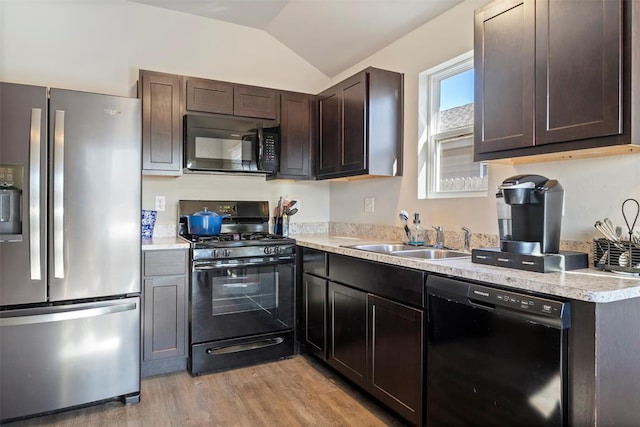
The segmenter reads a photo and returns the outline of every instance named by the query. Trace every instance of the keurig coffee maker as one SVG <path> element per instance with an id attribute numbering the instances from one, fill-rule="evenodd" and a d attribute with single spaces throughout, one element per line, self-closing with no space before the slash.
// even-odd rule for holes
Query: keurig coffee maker
<path id="1" fill-rule="evenodd" d="M 527 254 L 558 253 L 559 249 L 564 193 L 562 186 L 555 180 L 551 180 L 539 175 L 518 175 L 506 179 L 499 187 L 496 196 L 498 211 L 500 246 L 501 251 Z"/>
<path id="2" fill-rule="evenodd" d="M 539 175 L 518 175 L 505 179 L 499 187 L 496 196 L 500 249 L 473 249 L 472 254 L 472 262 L 542 272 L 567 270 L 587 267 L 588 263 L 587 253 L 559 251 L 564 198 L 564 190 L 558 181 Z"/>

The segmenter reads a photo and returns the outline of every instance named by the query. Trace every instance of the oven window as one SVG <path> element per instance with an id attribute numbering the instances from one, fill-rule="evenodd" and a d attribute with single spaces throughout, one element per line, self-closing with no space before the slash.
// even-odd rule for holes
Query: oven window
<path id="1" fill-rule="evenodd" d="M 264 267 L 237 268 L 221 270 L 209 275 L 211 282 L 211 312 L 213 316 L 254 311 L 263 311 L 271 314 L 272 310 L 277 309 L 278 295 L 278 275 L 274 266 Z"/>

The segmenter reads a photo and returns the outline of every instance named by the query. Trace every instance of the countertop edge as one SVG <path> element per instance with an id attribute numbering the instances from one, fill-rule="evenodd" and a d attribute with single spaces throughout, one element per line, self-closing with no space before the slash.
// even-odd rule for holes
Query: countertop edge
<path id="1" fill-rule="evenodd" d="M 160 250 L 181 249 L 190 249 L 190 243 L 186 240 L 180 237 L 164 237 L 162 238 L 154 238 L 150 240 L 142 240 L 142 246 L 141 244 L 142 251 Z"/>
<path id="2" fill-rule="evenodd" d="M 439 260 L 428 260 L 402 257 L 347 248 L 342 246 L 376 242 L 372 240 L 323 235 L 298 235 L 293 237 L 298 245 L 305 247 L 367 260 L 380 262 L 484 283 L 493 284 L 522 291 L 528 291 L 570 299 L 596 303 L 607 303 L 640 297 L 640 278 L 623 276 L 591 268 L 555 273 L 537 273 L 472 263 L 470 258 Z"/>

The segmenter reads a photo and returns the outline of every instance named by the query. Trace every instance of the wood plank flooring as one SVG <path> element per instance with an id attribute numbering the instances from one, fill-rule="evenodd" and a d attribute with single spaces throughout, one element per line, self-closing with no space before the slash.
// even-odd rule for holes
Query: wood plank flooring
<path id="1" fill-rule="evenodd" d="M 7 424 L 11 427 L 36 426 L 76 427 L 97 426 L 231 426 L 235 427 L 280 426 L 403 426 L 401 422 L 310 357 L 297 356 L 290 359 L 223 372 L 193 377 L 184 372 L 142 379 L 141 403 L 126 406 L 118 402 L 111 402 L 99 405 Z"/>

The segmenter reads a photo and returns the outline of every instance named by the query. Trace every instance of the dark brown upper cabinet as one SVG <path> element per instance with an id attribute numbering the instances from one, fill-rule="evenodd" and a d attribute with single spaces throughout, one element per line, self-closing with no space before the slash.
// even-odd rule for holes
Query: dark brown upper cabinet
<path id="1" fill-rule="evenodd" d="M 640 122 L 640 101 L 637 94 L 640 87 L 640 43 L 631 36 L 640 32 L 640 4 L 632 0 L 587 0 L 578 2 L 553 0 L 497 0 L 477 10 L 475 16 L 475 160 L 486 160 L 556 153 L 552 158 L 575 157 L 638 151 L 640 142 L 632 126 Z"/>
<path id="2" fill-rule="evenodd" d="M 177 75 L 140 70 L 139 77 L 139 96 L 142 100 L 142 173 L 150 175 L 182 175 L 182 114 L 181 97 L 182 77 Z"/>
<path id="3" fill-rule="evenodd" d="M 202 79 L 192 78 L 186 77 L 186 110 L 191 111 L 225 114 L 234 114 L 234 101 L 233 84 L 229 83 Z"/>
<path id="4" fill-rule="evenodd" d="M 186 77 L 186 111 L 235 115 L 237 116 L 275 120 L 277 116 L 278 100 L 278 91 L 271 89 L 196 78 Z"/>
<path id="5" fill-rule="evenodd" d="M 315 97 L 309 94 L 290 92 L 280 92 L 280 145 L 279 172 L 267 178 L 271 179 L 275 178 L 294 179 L 310 179 L 314 177 L 312 168 L 313 160 L 313 148 L 315 141 L 315 129 L 313 117 L 316 110 L 316 104 Z"/>
<path id="6" fill-rule="evenodd" d="M 534 23 L 534 2 L 529 0 L 509 0 L 496 2 L 476 12 L 475 17 L 475 67 L 475 110 L 474 126 L 476 154 L 529 146 L 533 145 L 535 28 Z"/>
<path id="7" fill-rule="evenodd" d="M 403 126 L 403 74 L 374 68 L 368 68 L 363 71 L 348 78 L 318 95 L 318 118 L 319 134 L 317 175 L 318 179 L 338 178 L 362 175 L 391 176 L 402 176 Z"/>

